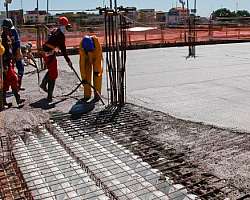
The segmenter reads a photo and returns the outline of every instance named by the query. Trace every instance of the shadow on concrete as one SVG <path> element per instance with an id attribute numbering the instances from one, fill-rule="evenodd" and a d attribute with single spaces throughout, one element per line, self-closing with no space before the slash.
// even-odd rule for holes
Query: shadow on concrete
<path id="1" fill-rule="evenodd" d="M 54 108 L 55 108 L 56 105 L 66 100 L 66 97 L 65 99 L 61 99 L 61 100 L 49 103 L 47 99 L 46 98 L 42 98 L 44 99 L 41 99 L 35 102 L 30 104 L 31 107 L 36 108 L 40 108 L 44 110 L 48 110 Z"/>

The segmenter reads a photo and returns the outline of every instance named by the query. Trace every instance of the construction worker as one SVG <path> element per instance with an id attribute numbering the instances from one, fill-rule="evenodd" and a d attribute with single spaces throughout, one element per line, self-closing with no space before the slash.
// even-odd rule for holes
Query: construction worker
<path id="1" fill-rule="evenodd" d="M 16 64 L 16 67 L 18 71 L 18 79 L 19 89 L 24 90 L 24 88 L 21 88 L 23 75 L 24 75 L 24 69 L 23 58 L 21 50 L 21 44 L 19 35 L 16 29 L 13 24 L 12 20 L 9 18 L 7 18 L 3 20 L 2 29 L 3 27 L 3 32 L 10 36 L 12 49 L 13 58 Z"/>
<path id="2" fill-rule="evenodd" d="M 79 49 L 80 58 L 79 62 L 81 75 L 82 79 L 86 82 L 91 84 L 92 82 L 92 75 L 93 77 L 93 85 L 98 93 L 101 94 L 102 80 L 102 74 L 103 70 L 102 63 L 103 59 L 102 54 L 102 48 L 98 39 L 96 36 L 91 36 L 85 35 L 87 36 L 84 36 L 80 44 L 80 51 Z M 84 96 L 83 101 L 88 101 L 91 97 L 91 88 L 89 84 L 85 84 L 84 87 Z M 94 101 L 96 102 L 100 100 L 99 98 L 100 98 L 98 94 L 94 93 Z"/>
<path id="3" fill-rule="evenodd" d="M 42 81 L 41 85 L 40 86 L 44 91 L 48 93 L 48 94 L 47 98 L 48 102 L 52 102 L 53 92 L 55 84 L 55 82 L 58 76 L 57 62 L 56 53 L 56 49 L 59 49 L 62 53 L 66 61 L 70 67 L 72 67 L 72 63 L 66 51 L 65 39 L 65 35 L 64 34 L 70 25 L 68 19 L 65 17 L 59 17 L 58 24 L 58 28 L 53 30 L 49 36 L 48 39 L 43 46 L 43 51 L 42 49 L 41 55 L 43 56 L 45 64 L 48 70 Z"/>
<path id="4" fill-rule="evenodd" d="M 0 74 L 1 72 L 0 77 L 0 91 L 3 92 L 3 67 L 1 64 L 0 69 Z M 5 49 L 3 45 L 2 46 L 2 41 L 0 38 L 0 57 L 2 57 L 5 51 Z M 3 99 L 0 99 L 1 102 L 0 107 L 0 111 L 2 110 L 4 106 L 3 103 L 4 105 Z M 3 98 L 3 96 L 0 97 L 1 98 Z"/>
<path id="5" fill-rule="evenodd" d="M 18 92 L 20 87 L 19 86 L 18 80 L 18 76 L 15 71 L 14 67 L 14 63 L 12 49 L 12 45 L 11 47 L 12 42 L 9 34 L 5 31 L 3 31 L 1 36 L 2 40 L 2 44 L 4 47 L 5 51 L 2 57 L 3 61 L 3 99 L 4 105 L 10 107 L 11 105 L 12 104 L 8 104 L 6 100 L 6 93 L 9 89 L 10 85 L 11 86 L 12 92 L 15 97 L 18 107 L 22 107 L 23 105 L 24 100 L 20 98 L 20 96 Z"/>

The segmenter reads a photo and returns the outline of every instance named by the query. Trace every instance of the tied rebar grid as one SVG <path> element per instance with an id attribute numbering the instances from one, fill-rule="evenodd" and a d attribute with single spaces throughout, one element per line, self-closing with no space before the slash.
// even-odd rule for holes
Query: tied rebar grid
<path id="1" fill-rule="evenodd" d="M 27 200 L 33 200 L 33 198 L 29 190 L 25 181 L 22 173 L 18 165 L 17 164 L 15 157 L 12 153 L 12 141 L 10 140 L 11 136 L 0 136 L 0 199 L 3 200 L 16 200 L 20 199 Z"/>
<path id="2" fill-rule="evenodd" d="M 57 137 L 60 137 L 63 142 L 63 145 L 74 153 L 77 159 L 82 161 L 97 177 L 100 177 L 100 180 L 109 187 L 109 191 L 112 191 L 116 195 L 118 199 L 185 199 L 195 199 L 194 195 L 188 194 L 183 186 L 174 185 L 162 178 L 158 170 L 154 170 L 146 163 L 118 144 L 109 137 L 104 134 L 98 133 L 95 138 L 87 137 L 82 138 L 82 135 L 74 136 L 74 139 L 66 132 L 61 129 L 55 122 L 53 125 L 57 130 Z"/>
<path id="3" fill-rule="evenodd" d="M 201 172 L 195 164 L 185 161 L 185 153 L 178 153 L 172 148 L 167 148 L 152 139 L 148 132 L 148 128 L 152 125 L 149 121 L 142 119 L 133 111 L 129 105 L 125 105 L 120 112 L 116 111 L 119 109 L 111 106 L 100 112 L 88 114 L 76 119 L 70 117 L 69 115 L 55 114 L 52 118 L 62 132 L 69 135 L 72 139 L 72 141 L 86 141 L 90 144 L 89 151 L 95 152 L 96 147 L 91 141 L 105 144 L 105 148 L 110 150 L 114 154 L 120 159 L 127 159 L 126 155 L 119 154 L 120 150 L 114 150 L 114 144 L 106 141 L 105 137 L 108 137 L 116 142 L 115 143 L 126 151 L 130 151 L 141 158 L 143 162 L 148 163 L 155 169 L 157 169 L 160 174 L 159 180 L 172 180 L 168 185 L 173 182 L 183 184 L 185 187 L 179 185 L 175 186 L 176 188 L 180 187 L 182 192 L 187 188 L 189 192 L 196 195 L 201 199 L 224 199 L 229 196 L 233 196 L 237 199 L 246 199 L 250 196 L 240 193 L 238 189 L 230 187 L 225 184 L 225 181 L 211 174 L 205 172 Z M 163 187 L 159 187 L 160 190 L 166 191 L 166 184 L 159 184 Z M 103 152 L 101 151 L 94 153 L 98 156 L 102 156 Z M 157 183 L 153 182 L 150 184 L 158 186 Z M 82 145 L 86 147 L 87 143 Z"/>
<path id="4" fill-rule="evenodd" d="M 14 152 L 18 157 L 17 161 L 23 173 L 27 184 L 31 190 L 34 199 L 75 199 L 73 200 L 90 199 L 103 200 L 112 199 L 103 194 L 103 190 L 97 187 L 96 185 L 82 169 L 63 148 L 47 131 L 41 129 L 41 136 L 37 136 L 36 134 L 31 134 L 26 141 L 20 139 L 16 140 L 16 144 Z"/>

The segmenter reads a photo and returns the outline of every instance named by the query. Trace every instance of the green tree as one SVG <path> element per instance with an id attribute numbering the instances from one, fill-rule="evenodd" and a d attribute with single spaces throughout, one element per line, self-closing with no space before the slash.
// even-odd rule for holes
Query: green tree
<path id="1" fill-rule="evenodd" d="M 246 10 L 239 10 L 236 12 L 236 16 L 239 17 L 250 17 L 250 13 Z"/>
<path id="2" fill-rule="evenodd" d="M 233 17 L 234 14 L 228 9 L 226 8 L 222 8 L 218 9 L 212 13 L 212 17 L 214 18 L 219 17 Z"/>

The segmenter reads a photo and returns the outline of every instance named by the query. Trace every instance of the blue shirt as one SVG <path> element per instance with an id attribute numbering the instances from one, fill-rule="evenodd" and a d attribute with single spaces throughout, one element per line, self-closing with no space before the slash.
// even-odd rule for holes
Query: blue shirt
<path id="1" fill-rule="evenodd" d="M 16 29 L 14 28 L 11 29 L 11 33 L 12 45 L 13 51 L 17 51 L 16 50 L 21 47 L 21 44 L 19 35 Z"/>

